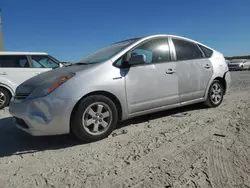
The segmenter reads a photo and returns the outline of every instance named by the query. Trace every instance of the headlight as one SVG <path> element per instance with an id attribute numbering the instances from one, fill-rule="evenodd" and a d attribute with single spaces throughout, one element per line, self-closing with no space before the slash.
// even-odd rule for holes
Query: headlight
<path id="1" fill-rule="evenodd" d="M 74 76 L 75 76 L 75 73 L 68 73 L 67 75 L 63 76 L 60 77 L 52 81 L 46 82 L 45 84 L 41 84 L 43 85 L 37 87 L 28 97 L 29 98 L 37 98 L 45 96 L 51 93 L 60 86 L 66 82 Z"/>

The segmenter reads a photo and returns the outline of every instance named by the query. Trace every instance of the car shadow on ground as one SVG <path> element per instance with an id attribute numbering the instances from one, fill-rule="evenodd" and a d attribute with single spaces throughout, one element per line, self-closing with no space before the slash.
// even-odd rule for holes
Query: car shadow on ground
<path id="1" fill-rule="evenodd" d="M 202 109 L 206 109 L 207 108 L 205 105 L 198 103 L 200 104 L 197 104 L 181 107 L 169 110 L 167 110 L 159 112 L 146 115 L 133 118 L 120 123 L 117 127 L 117 129 L 122 128 L 128 126 L 132 124 L 137 124 L 152 120 L 164 117 L 170 116 L 178 118 L 185 117 L 190 115 L 188 112 L 194 111 Z"/>
<path id="2" fill-rule="evenodd" d="M 88 143 L 83 143 L 78 140 L 71 134 L 66 135 L 54 136 L 34 137 L 29 135 L 21 130 L 17 129 L 13 123 L 13 119 L 14 118 L 10 117 L 0 119 L 0 157 L 15 155 L 19 155 L 27 153 L 34 153 L 39 151 L 54 150 L 71 147 L 82 144 L 86 144 Z M 188 106 L 170 110 L 160 112 L 148 115 L 146 115 L 127 120 L 121 123 L 117 126 L 117 130 L 123 128 L 132 124 L 136 124 L 145 122 L 154 119 L 160 118 L 166 116 L 173 116 L 177 118 L 185 116 L 190 111 L 199 110 L 205 107 L 201 105 L 192 105 Z"/>

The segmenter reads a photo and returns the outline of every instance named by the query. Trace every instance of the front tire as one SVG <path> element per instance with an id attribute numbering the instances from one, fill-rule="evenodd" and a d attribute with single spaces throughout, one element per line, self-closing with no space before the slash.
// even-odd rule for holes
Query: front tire
<path id="1" fill-rule="evenodd" d="M 216 107 L 220 105 L 222 103 L 224 95 L 224 89 L 220 81 L 216 80 L 214 80 L 210 86 L 208 93 L 207 100 L 206 98 L 205 104 L 206 106 L 211 107 Z"/>
<path id="2" fill-rule="evenodd" d="M 0 109 L 2 109 L 8 105 L 10 101 L 11 97 L 9 93 L 6 89 L 2 88 L 0 88 Z"/>
<path id="3" fill-rule="evenodd" d="M 74 134 L 81 140 L 87 142 L 92 142 L 100 140 L 105 138 L 109 136 L 116 126 L 118 119 L 118 112 L 116 106 L 112 100 L 107 97 L 100 95 L 93 95 L 95 96 L 90 96 L 83 99 L 79 102 L 79 104 L 74 112 L 71 123 L 71 129 Z"/>

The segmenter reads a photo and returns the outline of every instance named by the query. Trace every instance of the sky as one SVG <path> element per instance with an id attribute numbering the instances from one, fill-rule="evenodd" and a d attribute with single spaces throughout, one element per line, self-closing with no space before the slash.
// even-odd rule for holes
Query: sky
<path id="1" fill-rule="evenodd" d="M 136 37 L 146 36 L 154 34 L 172 34 L 187 37 L 205 44 L 221 52 L 226 56 L 241 55 L 250 55 L 250 0 L 244 0 L 168 0 L 74 0 L 0 0 L 0 6 L 2 9 L 3 32 L 4 46 L 6 51 L 27 51 L 46 52 L 58 59 L 62 61 L 77 61 L 81 59 L 85 56 L 101 48 L 118 41 Z"/>

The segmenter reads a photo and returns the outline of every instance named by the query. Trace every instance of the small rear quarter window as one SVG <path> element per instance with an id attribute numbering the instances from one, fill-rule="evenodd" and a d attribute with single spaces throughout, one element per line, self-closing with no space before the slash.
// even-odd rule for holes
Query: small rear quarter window
<path id="1" fill-rule="evenodd" d="M 198 45 L 203 52 L 206 57 L 209 58 L 212 56 L 213 52 L 213 51 L 199 44 Z"/>

